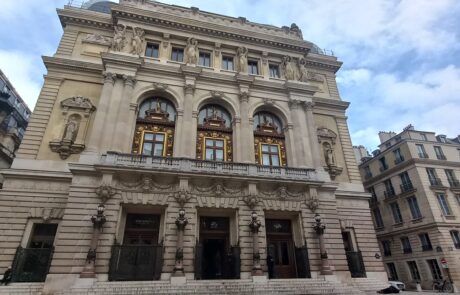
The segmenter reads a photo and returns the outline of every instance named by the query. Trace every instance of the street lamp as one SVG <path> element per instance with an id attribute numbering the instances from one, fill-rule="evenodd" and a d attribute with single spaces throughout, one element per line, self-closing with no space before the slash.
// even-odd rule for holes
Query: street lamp
<path id="1" fill-rule="evenodd" d="M 185 215 L 185 211 L 183 208 L 179 209 L 179 215 L 176 219 L 175 223 L 177 227 L 178 231 L 178 237 L 176 249 L 175 259 L 175 263 L 174 272 L 173 276 L 184 276 L 183 261 L 183 240 L 184 232 L 185 228 L 188 223 L 188 219 Z"/>
<path id="2" fill-rule="evenodd" d="M 326 228 L 326 225 L 321 222 L 321 217 L 317 212 L 314 217 L 314 223 L 313 227 L 319 239 L 320 252 L 321 262 L 321 274 L 324 275 L 332 275 L 333 273 L 332 267 L 329 264 L 327 252 L 325 248 L 324 240 L 323 236 Z"/>
<path id="3" fill-rule="evenodd" d="M 104 214 L 105 210 L 105 206 L 103 204 L 99 204 L 96 209 L 97 213 L 91 216 L 91 221 L 93 224 L 93 230 L 90 248 L 88 251 L 86 259 L 86 264 L 80 276 L 80 277 L 85 278 L 95 278 L 95 272 L 96 250 L 100 232 L 102 232 L 103 226 L 106 221 L 106 217 Z"/>
<path id="4" fill-rule="evenodd" d="M 258 241 L 258 233 L 261 226 L 261 222 L 258 218 L 258 215 L 254 210 L 251 214 L 251 221 L 249 225 L 250 229 L 253 234 L 253 268 L 252 272 L 253 276 L 259 276 L 263 275 L 263 272 L 260 263 L 260 257 Z"/>

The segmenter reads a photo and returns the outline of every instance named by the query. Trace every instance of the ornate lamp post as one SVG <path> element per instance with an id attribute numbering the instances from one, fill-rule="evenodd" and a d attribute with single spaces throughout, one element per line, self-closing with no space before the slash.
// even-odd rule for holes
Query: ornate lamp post
<path id="1" fill-rule="evenodd" d="M 318 236 L 319 240 L 320 251 L 321 261 L 321 274 L 324 275 L 332 275 L 333 271 L 330 265 L 329 264 L 327 252 L 325 248 L 323 235 L 325 231 L 326 225 L 322 223 L 321 224 L 321 219 L 320 215 L 316 212 L 314 219 L 315 223 L 313 227 Z"/>
<path id="2" fill-rule="evenodd" d="M 253 235 L 253 264 L 252 275 L 255 276 L 259 276 L 263 275 L 263 272 L 260 263 L 260 257 L 258 241 L 258 233 L 261 226 L 261 221 L 257 219 L 259 218 L 257 214 L 254 210 L 251 214 L 251 221 L 249 225 L 250 228 Z"/>
<path id="3" fill-rule="evenodd" d="M 106 221 L 106 216 L 104 215 L 105 207 L 102 203 L 97 208 L 97 214 L 92 216 L 91 220 L 93 224 L 93 230 L 91 243 L 90 248 L 87 253 L 86 264 L 83 270 L 80 275 L 81 278 L 95 278 L 95 271 L 96 251 L 97 245 L 99 238 L 100 232 L 102 232 L 103 226 Z"/>
<path id="4" fill-rule="evenodd" d="M 188 220 L 186 216 L 185 218 L 185 211 L 182 207 L 179 211 L 179 215 L 176 219 L 175 223 L 177 227 L 178 231 L 178 235 L 177 246 L 175 257 L 175 263 L 174 272 L 173 276 L 184 276 L 183 261 L 183 240 L 184 232 L 185 228 L 188 223 Z"/>

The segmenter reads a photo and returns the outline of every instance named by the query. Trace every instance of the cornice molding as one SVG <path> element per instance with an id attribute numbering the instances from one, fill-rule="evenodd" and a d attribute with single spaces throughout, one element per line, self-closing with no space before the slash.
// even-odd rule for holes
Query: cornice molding
<path id="1" fill-rule="evenodd" d="M 313 97 L 313 101 L 315 104 L 315 109 L 320 108 L 324 108 L 328 110 L 336 110 L 341 112 L 345 112 L 349 106 L 350 102 L 334 99 L 329 99 L 323 98 Z"/>
<path id="2" fill-rule="evenodd" d="M 307 41 L 290 39 L 252 31 L 243 29 L 239 29 L 217 24 L 165 13 L 143 9 L 125 5 L 120 5 L 112 8 L 113 23 L 117 23 L 120 19 L 124 19 L 150 25 L 154 24 L 158 26 L 169 28 L 174 28 L 183 31 L 194 33 L 210 35 L 223 39 L 227 39 L 251 43 L 262 44 L 306 54 L 311 50 L 313 44 Z M 149 28 L 144 28 L 147 32 Z"/>
<path id="3" fill-rule="evenodd" d="M 89 27 L 102 29 L 107 30 L 113 30 L 112 19 L 110 14 L 101 13 L 92 11 L 85 9 L 81 9 L 68 6 L 65 6 L 64 9 L 57 9 L 57 13 L 59 17 L 61 24 L 63 28 L 70 24 L 74 24 Z"/>
<path id="4" fill-rule="evenodd" d="M 101 74 L 103 70 L 103 66 L 100 64 L 88 62 L 80 61 L 72 59 L 53 57 L 43 56 L 42 58 L 45 65 L 48 70 L 55 68 L 59 68 L 66 69 L 74 71 L 79 71 L 95 73 Z"/>

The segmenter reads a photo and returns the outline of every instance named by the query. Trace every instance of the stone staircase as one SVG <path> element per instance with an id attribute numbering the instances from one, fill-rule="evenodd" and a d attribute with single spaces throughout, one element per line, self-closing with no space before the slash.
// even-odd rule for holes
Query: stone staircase
<path id="1" fill-rule="evenodd" d="M 248 294 L 266 295 L 273 294 L 332 294 L 341 295 L 364 294 L 352 286 L 347 286 L 337 282 L 333 282 L 322 279 L 280 279 L 278 280 L 270 280 L 263 282 L 254 282 L 251 280 L 213 280 L 189 281 L 183 285 L 172 285 L 167 281 L 106 282 L 98 282 L 89 287 L 83 288 L 79 288 L 75 287 L 58 293 L 56 295 L 132 295 L 169 294 L 201 294 L 206 295 Z"/>
<path id="2" fill-rule="evenodd" d="M 44 284 L 45 283 L 10 283 L 9 285 L 5 286 L 0 286 L 0 295 L 41 295 Z"/>
<path id="3" fill-rule="evenodd" d="M 390 285 L 389 284 L 380 280 L 369 278 L 352 278 L 350 283 L 347 284 L 365 293 L 366 294 L 376 294 L 377 291 L 388 287 Z"/>

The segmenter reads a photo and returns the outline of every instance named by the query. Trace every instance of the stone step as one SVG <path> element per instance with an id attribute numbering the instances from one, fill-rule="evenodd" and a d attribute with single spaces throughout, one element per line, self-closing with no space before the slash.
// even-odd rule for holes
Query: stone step
<path id="1" fill-rule="evenodd" d="M 189 294 L 218 295 L 249 294 L 258 294 L 262 295 L 281 294 L 334 294 L 347 295 L 364 294 L 355 288 L 338 283 L 326 281 L 323 279 L 280 279 L 276 280 L 269 280 L 265 282 L 252 282 L 252 280 L 211 280 L 189 281 L 183 285 L 171 285 L 168 281 L 116 282 L 97 282 L 93 286 L 86 288 L 73 288 L 59 293 L 59 295 L 123 295 L 134 294 L 138 295 L 163 294 L 179 294 L 184 295 Z"/>
<path id="2" fill-rule="evenodd" d="M 9 285 L 5 286 L 0 286 L 0 295 L 41 295 L 44 284 L 45 283 L 10 283 Z"/>

